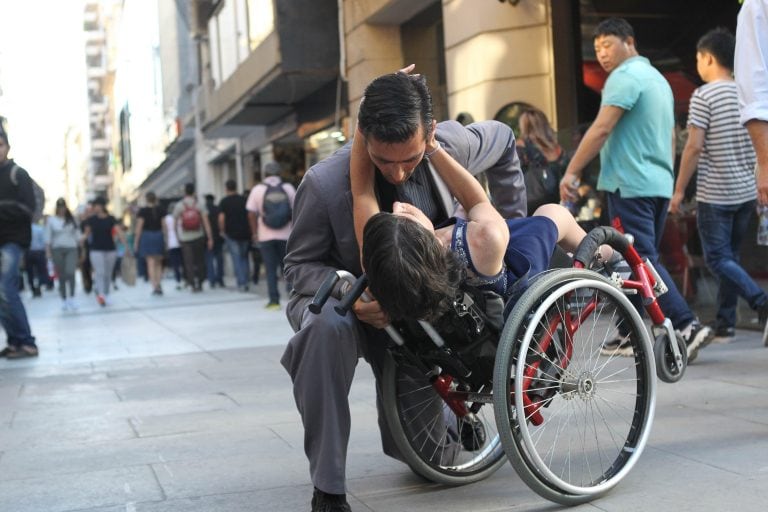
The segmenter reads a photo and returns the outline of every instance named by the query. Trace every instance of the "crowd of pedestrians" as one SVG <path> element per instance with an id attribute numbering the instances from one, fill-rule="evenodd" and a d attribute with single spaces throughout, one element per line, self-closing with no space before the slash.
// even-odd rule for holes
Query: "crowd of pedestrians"
<path id="1" fill-rule="evenodd" d="M 0 304 L 0 318 L 7 337 L 7 346 L 0 352 L 0 356 L 12 359 L 38 356 L 38 348 L 30 327 L 20 292 L 24 290 L 23 272 L 26 276 L 32 299 L 41 297 L 44 289 L 53 290 L 57 280 L 62 312 L 75 312 L 82 306 L 75 298 L 77 294 L 76 277 L 79 268 L 83 294 L 94 292 L 96 303 L 105 308 L 112 304 L 112 292 L 118 289 L 117 277 L 130 286 L 135 284 L 137 274 L 149 284 L 151 296 L 164 296 L 162 282 L 166 271 L 170 272 L 177 291 L 188 289 L 195 293 L 201 292 L 207 279 L 210 288 L 225 287 L 224 248 L 230 254 L 236 289 L 248 292 L 250 283 L 258 284 L 261 258 L 265 254 L 269 299 L 267 309 L 280 310 L 278 286 L 287 237 L 291 229 L 291 216 L 295 188 L 279 178 L 281 168 L 277 163 L 267 164 L 265 183 L 278 183 L 285 192 L 285 203 L 269 195 L 269 186 L 255 187 L 243 194 L 237 192 L 235 180 L 226 182 L 226 194 L 217 205 L 213 195 L 207 194 L 204 202 L 198 202 L 193 183 L 185 184 L 183 199 L 166 204 L 152 191 L 145 194 L 143 204 L 133 215 L 127 214 L 125 224 L 108 212 L 106 198 L 99 196 L 90 201 L 74 214 L 63 197 L 56 200 L 53 214 L 36 216 L 37 203 L 33 181 L 25 170 L 6 157 L 10 148 L 6 132 L 0 130 Z M 273 221 L 275 210 L 283 220 Z"/>

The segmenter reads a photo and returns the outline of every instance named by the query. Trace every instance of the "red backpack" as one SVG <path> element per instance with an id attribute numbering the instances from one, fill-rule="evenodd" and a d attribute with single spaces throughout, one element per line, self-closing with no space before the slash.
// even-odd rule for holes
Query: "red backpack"
<path id="1" fill-rule="evenodd" d="M 196 206 L 189 206 L 184 203 L 184 209 L 181 215 L 181 228 L 185 231 L 198 231 L 201 227 L 201 216 L 199 211 Z"/>

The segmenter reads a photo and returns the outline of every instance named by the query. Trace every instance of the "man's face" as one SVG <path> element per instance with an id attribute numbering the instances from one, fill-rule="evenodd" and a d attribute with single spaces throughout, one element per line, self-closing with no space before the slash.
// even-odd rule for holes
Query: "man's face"
<path id="1" fill-rule="evenodd" d="M 4 164 L 7 160 L 7 158 L 10 147 L 5 140 L 1 137 L 0 138 L 0 165 Z"/>
<path id="2" fill-rule="evenodd" d="M 594 47 L 597 59 L 603 69 L 608 73 L 610 73 L 623 62 L 628 58 L 634 55 L 634 39 L 630 37 L 624 40 L 614 35 L 603 35 L 595 38 L 594 43 Z"/>
<path id="3" fill-rule="evenodd" d="M 393 185 L 399 185 L 407 181 L 423 158 L 426 146 L 426 140 L 423 126 L 420 126 L 414 135 L 406 141 L 401 143 L 383 143 L 370 136 L 366 139 L 366 146 L 371 159 L 374 164 L 380 171 L 385 179 Z"/>

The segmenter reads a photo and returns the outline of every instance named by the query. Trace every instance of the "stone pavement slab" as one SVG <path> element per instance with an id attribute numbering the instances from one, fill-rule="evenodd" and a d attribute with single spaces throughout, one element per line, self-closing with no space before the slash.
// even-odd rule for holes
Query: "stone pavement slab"
<path id="1" fill-rule="evenodd" d="M 101 308 L 82 299 L 79 313 L 62 313 L 53 293 L 37 300 L 24 299 L 42 351 L 39 358 L 0 363 L 0 512 L 141 512 L 308 511 L 312 491 L 303 446 L 303 429 L 293 402 L 290 380 L 278 362 L 291 332 L 282 312 L 266 312 L 263 289 L 250 294 L 218 289 L 196 294 L 172 291 L 160 299 L 149 297 L 148 286 L 118 290 L 113 308 Z M 573 510 L 631 511 L 662 510 L 718 511 L 725 510 L 764 511 L 768 493 L 768 350 L 759 345 L 757 332 L 740 330 L 734 343 L 707 347 L 679 384 L 659 384 L 656 416 L 648 447 L 635 468 L 619 486 L 603 498 Z M 351 393 L 352 429 L 348 460 L 349 501 L 355 512 L 467 512 L 561 510 L 529 490 L 508 464 L 483 482 L 453 489 L 424 482 L 404 465 L 381 454 L 376 415 L 374 381 L 369 366 L 360 361 Z"/>

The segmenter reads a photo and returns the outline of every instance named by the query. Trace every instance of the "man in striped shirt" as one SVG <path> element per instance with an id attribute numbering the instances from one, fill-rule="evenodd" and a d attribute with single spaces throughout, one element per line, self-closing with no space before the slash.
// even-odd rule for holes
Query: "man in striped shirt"
<path id="1" fill-rule="evenodd" d="M 694 91 L 690 101 L 688 125 L 688 138 L 682 156 L 674 194 L 670 203 L 670 212 L 677 213 L 687 185 L 697 168 L 697 221 L 705 260 L 709 268 L 720 280 L 715 330 L 715 341 L 727 342 L 734 336 L 738 296 L 742 296 L 764 321 L 768 308 L 768 297 L 739 264 L 739 248 L 755 207 L 756 191 L 754 175 L 755 155 L 748 133 L 740 124 L 737 86 L 733 79 L 733 65 L 735 42 L 733 35 L 724 29 L 715 29 L 702 36 L 697 45 L 697 71 L 705 84 Z"/>

